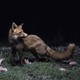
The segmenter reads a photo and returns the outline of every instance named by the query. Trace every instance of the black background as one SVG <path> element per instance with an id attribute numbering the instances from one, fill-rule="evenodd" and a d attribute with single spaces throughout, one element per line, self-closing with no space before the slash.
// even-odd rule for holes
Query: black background
<path id="1" fill-rule="evenodd" d="M 50 41 L 51 44 L 63 44 L 68 42 L 68 43 L 72 42 L 77 43 L 79 44 L 80 40 L 80 28 L 79 30 L 80 25 L 79 8 L 78 4 L 70 2 L 46 2 L 48 1 L 44 2 L 27 2 L 21 1 L 23 2 L 19 1 L 20 2 L 16 1 L 6 1 L 4 2 L 0 2 L 0 37 L 1 35 L 0 40 L 8 40 L 8 32 L 12 24 L 12 22 L 14 22 L 18 25 L 22 23 L 24 23 L 23 28 L 26 33 L 31 34 L 35 34 L 39 36 L 46 42 L 47 40 Z"/>

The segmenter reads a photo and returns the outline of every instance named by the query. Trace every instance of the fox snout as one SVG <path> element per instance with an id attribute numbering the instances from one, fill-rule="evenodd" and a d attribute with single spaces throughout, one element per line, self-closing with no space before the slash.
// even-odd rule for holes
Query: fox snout
<path id="1" fill-rule="evenodd" d="M 27 37 L 27 34 L 23 32 L 21 35 L 21 37 Z"/>

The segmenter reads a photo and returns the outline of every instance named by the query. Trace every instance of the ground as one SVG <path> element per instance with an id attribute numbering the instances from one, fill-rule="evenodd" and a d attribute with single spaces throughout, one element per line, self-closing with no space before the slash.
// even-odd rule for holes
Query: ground
<path id="1" fill-rule="evenodd" d="M 74 66 L 69 66 L 71 65 L 61 63 L 56 61 L 42 62 L 35 62 L 37 61 L 30 63 L 32 64 L 25 64 L 22 66 L 13 66 L 15 67 L 11 66 L 11 65 L 9 61 L 9 57 L 11 53 L 11 48 L 3 45 L 1 46 L 0 47 L 0 58 L 4 58 L 3 63 L 2 62 L 3 67 L 6 67 L 8 71 L 1 71 L 0 74 L 0 80 L 80 80 L 80 62 L 79 64 L 80 60 L 79 52 L 80 52 L 79 46 L 76 46 L 75 51 L 74 49 L 74 54 L 71 59 L 72 59 L 78 62 L 78 64 Z M 59 50 L 61 48 L 62 50 L 63 46 L 60 47 L 56 47 L 58 48 L 55 47 L 53 48 Z M 74 56 L 76 57 L 73 57 Z"/>

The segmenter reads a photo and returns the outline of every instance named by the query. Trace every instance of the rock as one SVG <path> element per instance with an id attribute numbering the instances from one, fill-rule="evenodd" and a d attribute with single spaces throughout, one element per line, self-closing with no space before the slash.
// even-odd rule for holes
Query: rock
<path id="1" fill-rule="evenodd" d="M 24 59 L 25 63 L 27 64 L 31 64 L 31 62 L 29 62 L 29 60 Z"/>
<path id="2" fill-rule="evenodd" d="M 65 71 L 67 70 L 65 68 L 61 68 L 58 70 Z"/>
<path id="3" fill-rule="evenodd" d="M 7 71 L 7 68 L 5 68 L 2 66 L 1 65 L 1 64 L 4 59 L 3 57 L 1 60 L 0 58 L 0 71 Z"/>
<path id="4" fill-rule="evenodd" d="M 72 66 L 74 65 L 77 65 L 77 62 L 76 61 L 72 61 L 68 64 Z"/>
<path id="5" fill-rule="evenodd" d="M 1 64 L 4 59 L 3 57 L 1 60 L 0 58 L 0 66 Z"/>
<path id="6" fill-rule="evenodd" d="M 0 66 L 0 71 L 7 71 L 7 68 L 2 68 L 4 67 Z"/>

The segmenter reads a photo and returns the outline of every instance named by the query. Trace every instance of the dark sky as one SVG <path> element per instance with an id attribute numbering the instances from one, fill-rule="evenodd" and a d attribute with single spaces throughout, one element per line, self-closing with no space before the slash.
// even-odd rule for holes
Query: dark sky
<path id="1" fill-rule="evenodd" d="M 63 40 L 71 42 L 72 41 L 80 41 L 80 32 L 79 28 L 80 26 L 79 11 L 77 7 L 79 6 L 75 7 L 74 3 L 73 5 L 69 4 L 68 5 L 64 3 L 65 4 L 61 3 L 63 4 L 58 3 L 54 4 L 56 3 L 50 3 L 46 2 L 48 3 L 43 2 L 43 3 L 38 2 L 38 3 L 33 2 L 28 4 L 27 2 L 12 2 L 8 1 L 10 2 L 5 1 L 7 2 L 2 2 L 0 6 L 0 34 L 1 38 L 0 39 L 3 40 L 7 39 L 8 35 L 9 28 L 11 27 L 12 23 L 12 22 L 16 22 L 16 24 L 24 23 L 23 27 L 24 31 L 28 33 L 29 34 L 35 34 L 39 36 L 44 39 L 47 39 L 54 40 L 60 37 L 64 38 L 63 39 Z"/>

